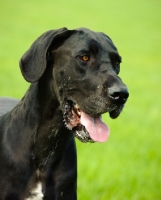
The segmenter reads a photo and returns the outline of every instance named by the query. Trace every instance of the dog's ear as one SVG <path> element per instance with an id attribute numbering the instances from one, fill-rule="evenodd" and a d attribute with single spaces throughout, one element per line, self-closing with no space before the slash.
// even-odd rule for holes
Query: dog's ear
<path id="1" fill-rule="evenodd" d="M 74 31 L 70 30 L 65 29 L 67 28 L 64 28 L 56 30 L 51 30 L 46 32 L 39 37 L 31 46 L 22 57 L 20 60 L 20 67 L 22 74 L 27 81 L 33 83 L 31 82 L 36 82 L 43 74 L 46 68 L 47 62 L 47 53 L 52 43 L 53 48 L 54 46 L 54 41 L 56 44 L 58 40 L 62 40 L 65 38 L 69 37 Z"/>

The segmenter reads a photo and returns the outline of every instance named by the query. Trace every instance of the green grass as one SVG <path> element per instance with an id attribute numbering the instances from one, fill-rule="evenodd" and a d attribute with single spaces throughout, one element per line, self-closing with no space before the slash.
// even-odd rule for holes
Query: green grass
<path id="1" fill-rule="evenodd" d="M 19 59 L 37 37 L 47 30 L 66 26 L 70 29 L 78 27 L 87 27 L 96 31 L 101 31 L 107 33 L 113 40 L 123 58 L 122 69 L 120 75 L 129 88 L 130 96 L 129 100 L 123 112 L 119 118 L 115 120 L 111 120 L 108 116 L 108 114 L 104 115 L 104 119 L 110 127 L 111 133 L 109 140 L 103 144 L 83 144 L 77 141 L 78 157 L 78 200 L 161 200 L 161 194 L 161 119 L 161 54 L 161 2 L 157 0 L 142 0 L 131 1 L 125 0 L 121 1 L 117 0 L 102 0 L 98 1 L 88 0 L 77 1 L 73 0 L 46 1 L 40 0 L 17 1 L 1 0 L 0 13 L 0 91 L 0 96 L 5 96 L 22 97 L 29 85 L 23 78 L 20 72 L 18 64 Z"/>

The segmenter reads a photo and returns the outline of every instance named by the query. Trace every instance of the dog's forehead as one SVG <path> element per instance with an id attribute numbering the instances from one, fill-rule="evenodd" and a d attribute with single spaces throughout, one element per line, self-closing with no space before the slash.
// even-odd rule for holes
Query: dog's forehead
<path id="1" fill-rule="evenodd" d="M 73 51 L 76 47 L 76 49 L 82 49 L 87 48 L 87 51 L 90 46 L 95 46 L 99 47 L 104 50 L 107 51 L 117 51 L 117 49 L 112 41 L 106 34 L 99 32 L 95 32 L 85 28 L 78 28 L 74 34 L 68 39 L 67 44 L 73 47 Z"/>

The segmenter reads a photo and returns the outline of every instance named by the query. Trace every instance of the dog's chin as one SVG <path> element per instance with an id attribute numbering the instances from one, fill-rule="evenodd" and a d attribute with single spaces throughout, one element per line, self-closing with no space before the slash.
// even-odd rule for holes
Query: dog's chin
<path id="1" fill-rule="evenodd" d="M 112 119 L 116 119 L 120 114 L 124 106 L 125 105 L 122 105 L 115 108 L 115 109 L 109 112 L 109 114 Z"/>
<path id="2" fill-rule="evenodd" d="M 70 100 L 66 100 L 64 103 L 64 111 L 63 115 L 64 119 L 64 123 L 67 129 L 72 130 L 74 134 L 74 136 L 80 140 L 82 142 L 104 142 L 108 139 L 109 133 L 110 132 L 108 126 L 102 121 L 101 116 L 102 115 L 98 115 L 95 117 L 93 117 L 81 110 L 79 106 L 74 102 Z"/>

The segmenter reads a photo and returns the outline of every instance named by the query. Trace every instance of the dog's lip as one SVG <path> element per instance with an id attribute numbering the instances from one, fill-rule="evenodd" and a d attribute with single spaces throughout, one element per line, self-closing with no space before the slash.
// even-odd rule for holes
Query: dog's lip
<path id="1" fill-rule="evenodd" d="M 109 114 L 112 119 L 116 119 L 120 114 L 124 106 L 124 104 L 120 106 L 119 106 L 114 109 L 110 111 L 109 110 Z"/>

